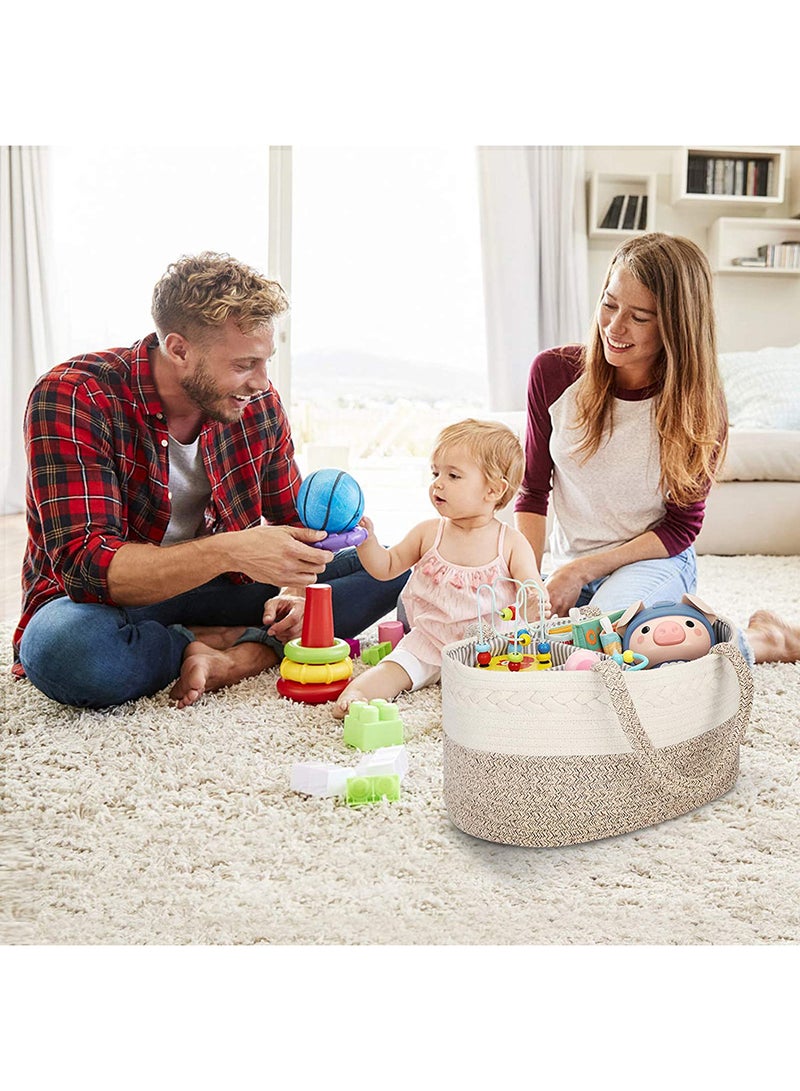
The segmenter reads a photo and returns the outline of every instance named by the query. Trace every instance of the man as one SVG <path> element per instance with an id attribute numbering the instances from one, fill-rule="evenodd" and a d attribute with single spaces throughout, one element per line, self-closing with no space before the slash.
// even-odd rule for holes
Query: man
<path id="1" fill-rule="evenodd" d="M 319 579 L 331 584 L 336 634 L 350 637 L 394 608 L 407 575 L 383 584 L 364 573 L 353 548 L 335 555 L 312 545 L 326 534 L 301 527 L 294 502 L 301 482 L 285 410 L 266 373 L 274 348 L 275 321 L 289 309 L 282 287 L 226 255 L 203 253 L 173 263 L 153 290 L 152 311 L 156 332 L 129 347 L 79 356 L 55 367 L 35 383 L 26 413 L 28 543 L 23 561 L 23 613 L 14 637 L 15 671 L 58 702 L 83 707 L 103 708 L 153 693 L 174 682 L 170 695 L 182 708 L 202 695 L 258 673 L 280 661 L 284 642 L 301 634 L 305 587 Z"/>

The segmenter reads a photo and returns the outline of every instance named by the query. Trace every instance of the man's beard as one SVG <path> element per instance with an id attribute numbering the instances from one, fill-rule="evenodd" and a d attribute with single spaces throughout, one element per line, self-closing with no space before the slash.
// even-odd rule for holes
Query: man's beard
<path id="1" fill-rule="evenodd" d="M 222 423 L 232 423 L 240 418 L 246 403 L 242 403 L 240 411 L 227 406 L 228 396 L 221 393 L 207 369 L 205 363 L 205 359 L 201 358 L 197 364 L 194 375 L 181 379 L 181 386 L 184 391 L 203 412 L 207 418 Z"/>

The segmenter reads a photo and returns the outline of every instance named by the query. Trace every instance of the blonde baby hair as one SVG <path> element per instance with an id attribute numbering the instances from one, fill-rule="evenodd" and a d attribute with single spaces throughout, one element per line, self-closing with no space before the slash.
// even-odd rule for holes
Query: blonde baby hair
<path id="1" fill-rule="evenodd" d="M 519 439 L 509 427 L 499 422 L 469 418 L 445 427 L 439 434 L 435 442 L 432 457 L 434 462 L 446 451 L 455 447 L 462 447 L 479 467 L 490 484 L 495 488 L 505 487 L 495 506 L 495 510 L 502 508 L 514 497 L 521 483 L 524 470 L 524 455 Z"/>

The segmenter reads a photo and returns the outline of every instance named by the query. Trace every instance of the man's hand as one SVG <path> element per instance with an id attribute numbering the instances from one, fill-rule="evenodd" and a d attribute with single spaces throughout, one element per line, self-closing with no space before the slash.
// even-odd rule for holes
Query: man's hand
<path id="1" fill-rule="evenodd" d="M 285 586 L 278 595 L 265 602 L 262 621 L 267 628 L 268 634 L 275 637 L 283 643 L 301 636 L 305 604 L 305 597 L 304 593 Z"/>
<path id="2" fill-rule="evenodd" d="M 579 597 L 585 581 L 573 563 L 568 563 L 551 575 L 546 582 L 546 591 L 549 598 L 553 615 L 560 617 L 566 617 L 570 608 L 574 607 Z"/>
<path id="3" fill-rule="evenodd" d="M 310 543 L 326 538 L 326 532 L 307 528 L 262 526 L 228 534 L 231 570 L 242 572 L 257 582 L 283 587 L 291 585 L 303 587 L 313 584 L 335 555 L 329 551 L 313 547 Z"/>

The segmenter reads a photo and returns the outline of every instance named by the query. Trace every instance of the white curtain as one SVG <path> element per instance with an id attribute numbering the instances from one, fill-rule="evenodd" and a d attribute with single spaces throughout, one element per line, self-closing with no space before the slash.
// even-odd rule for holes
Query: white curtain
<path id="1" fill-rule="evenodd" d="M 52 267 L 49 236 L 46 226 L 47 148 L 1 146 L 0 151 L 0 375 L 1 391 L 0 464 L 1 514 L 9 514 L 24 511 L 26 460 L 22 437 L 22 424 L 26 401 L 35 379 L 53 363 L 51 317 L 46 278 Z"/>
<path id="2" fill-rule="evenodd" d="M 588 257 L 585 198 L 584 149 L 575 147 L 492 147 L 478 149 L 479 185 L 488 356 L 490 375 L 490 408 L 498 412 L 524 409 L 527 377 L 533 356 L 545 348 L 583 341 L 591 314 L 588 299 Z"/>

